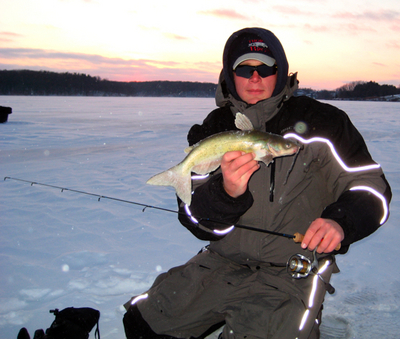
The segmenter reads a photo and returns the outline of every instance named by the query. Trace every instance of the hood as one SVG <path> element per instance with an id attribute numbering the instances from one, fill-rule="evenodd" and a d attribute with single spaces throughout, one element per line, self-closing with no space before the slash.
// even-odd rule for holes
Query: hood
<path id="1" fill-rule="evenodd" d="M 240 99 L 235 89 L 233 74 L 234 55 L 233 51 L 239 39 L 245 34 L 252 34 L 256 35 L 266 43 L 276 61 L 278 68 L 277 83 L 272 96 L 279 94 L 283 90 L 286 85 L 288 76 L 288 62 L 283 47 L 277 37 L 271 32 L 262 28 L 245 28 L 232 34 L 226 43 L 223 54 L 223 68 L 222 72 L 226 87 L 224 89 L 234 97 L 235 99 L 240 100 Z"/>

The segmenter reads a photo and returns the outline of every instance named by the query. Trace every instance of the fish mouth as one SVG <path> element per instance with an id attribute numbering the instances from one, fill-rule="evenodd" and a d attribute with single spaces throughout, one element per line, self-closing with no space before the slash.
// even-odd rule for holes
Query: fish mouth
<path id="1" fill-rule="evenodd" d="M 296 154 L 296 153 L 300 152 L 301 148 L 300 146 L 296 146 L 293 150 L 292 154 Z"/>
<path id="2" fill-rule="evenodd" d="M 298 146 L 294 147 L 290 148 L 292 149 L 286 150 L 280 150 L 279 153 L 278 151 L 276 156 L 279 157 L 286 156 L 290 156 L 299 153 L 299 152 L 301 148 Z"/>

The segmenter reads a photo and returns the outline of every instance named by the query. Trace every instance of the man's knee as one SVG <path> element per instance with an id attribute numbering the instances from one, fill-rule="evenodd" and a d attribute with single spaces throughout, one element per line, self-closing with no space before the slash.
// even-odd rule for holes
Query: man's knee
<path id="1" fill-rule="evenodd" d="M 124 315 L 123 322 L 125 330 L 126 338 L 129 339 L 174 339 L 176 338 L 166 335 L 160 335 L 154 332 L 148 324 L 143 318 L 141 314 L 136 305 L 132 305 Z"/>

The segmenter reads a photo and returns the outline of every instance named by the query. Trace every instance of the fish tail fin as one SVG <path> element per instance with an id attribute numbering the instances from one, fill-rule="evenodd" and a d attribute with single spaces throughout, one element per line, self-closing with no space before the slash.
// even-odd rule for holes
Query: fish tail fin
<path id="1" fill-rule="evenodd" d="M 171 186 L 175 188 L 176 193 L 181 200 L 186 204 L 190 205 L 191 201 L 192 190 L 191 183 L 191 176 L 190 172 L 186 173 L 183 172 L 182 166 L 178 165 L 169 169 L 150 178 L 146 183 L 151 185 L 166 186 Z"/>

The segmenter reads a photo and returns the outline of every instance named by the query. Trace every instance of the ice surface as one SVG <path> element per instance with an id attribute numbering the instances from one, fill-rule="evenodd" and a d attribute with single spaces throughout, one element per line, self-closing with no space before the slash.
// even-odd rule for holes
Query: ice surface
<path id="1" fill-rule="evenodd" d="M 32 335 L 37 328 L 48 328 L 54 318 L 49 309 L 70 307 L 93 307 L 101 311 L 100 328 L 102 338 L 124 338 L 122 319 L 124 311 L 121 305 L 132 296 L 147 289 L 159 273 L 188 260 L 206 243 L 195 239 L 177 220 L 176 215 L 133 205 L 41 186 L 8 180 L 0 182 L 0 273 L 0 338 L 14 339 L 23 325 Z M 192 124 L 201 122 L 214 107 L 214 99 L 167 98 L 30 97 L 0 96 L 0 104 L 14 108 L 7 124 L 0 124 L 0 179 L 9 176 L 177 210 L 173 188 L 145 185 L 147 179 L 182 160 L 186 144 L 186 134 Z M 331 279 L 337 293 L 326 298 L 320 338 L 397 338 L 400 319 L 400 276 L 398 268 L 400 232 L 398 228 L 400 179 L 398 154 L 400 137 L 400 104 L 371 102 L 332 102 L 348 113 L 363 135 L 375 160 L 381 163 L 394 194 L 389 221 L 372 236 L 353 245 L 348 254 L 337 257 L 341 272 Z"/>

